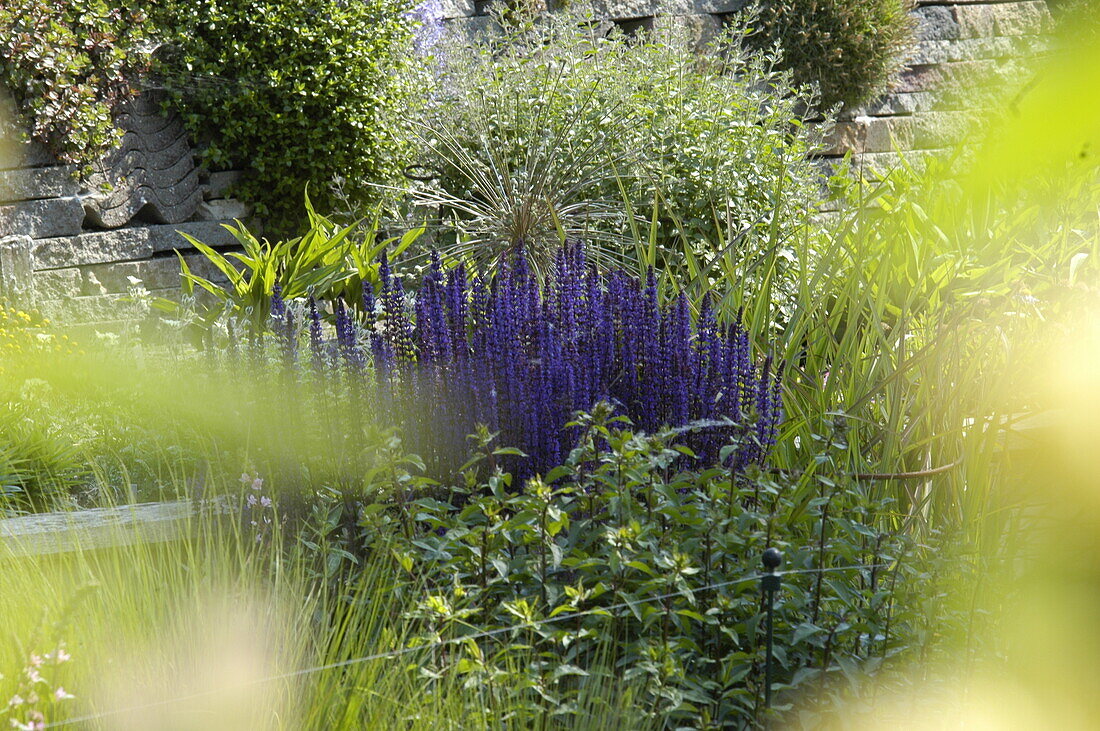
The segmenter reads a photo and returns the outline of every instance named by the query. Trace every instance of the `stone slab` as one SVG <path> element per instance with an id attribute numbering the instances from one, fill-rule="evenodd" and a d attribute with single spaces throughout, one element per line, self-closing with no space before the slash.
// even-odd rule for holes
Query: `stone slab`
<path id="1" fill-rule="evenodd" d="M 80 191 L 80 185 L 74 176 L 74 168 L 70 166 L 52 166 L 54 167 L 29 168 L 0 171 L 0 203 L 6 203 L 31 200 L 76 196 Z"/>
<path id="2" fill-rule="evenodd" d="M 928 91 L 901 93 L 888 93 L 881 98 L 856 109 L 843 112 L 840 118 L 846 121 L 865 116 L 904 116 L 935 111 L 953 111 L 971 108 L 966 99 L 957 94 L 953 94 L 949 88 L 942 91 Z"/>
<path id="3" fill-rule="evenodd" d="M 221 171 L 210 173 L 203 186 L 203 196 L 205 200 L 225 198 L 230 188 L 240 180 L 242 174 L 241 171 Z"/>
<path id="4" fill-rule="evenodd" d="M 837 123 L 828 137 L 821 153 L 826 156 L 843 154 L 848 151 L 860 153 L 883 153 L 906 150 L 941 149 L 963 141 L 975 122 L 974 115 L 966 112 L 935 112 L 925 114 L 901 117 L 864 117 Z"/>
<path id="5" fill-rule="evenodd" d="M 76 266 L 62 269 L 34 272 L 33 277 L 33 284 L 37 301 L 56 301 L 80 295 L 82 291 L 82 272 Z"/>
<path id="6" fill-rule="evenodd" d="M 195 212 L 194 219 L 201 221 L 209 221 L 246 220 L 254 214 L 251 206 L 239 200 L 230 198 L 207 200 L 199 204 Z"/>
<path id="7" fill-rule="evenodd" d="M 0 558 L 6 559 L 139 544 L 171 541 L 186 535 L 192 518 L 207 510 L 220 514 L 226 512 L 230 503 L 222 497 L 203 503 L 186 501 L 142 503 L 133 505 L 21 516 L 0 520 Z"/>
<path id="8" fill-rule="evenodd" d="M 1013 77 L 1018 71 L 1018 63 L 993 60 L 970 61 L 935 64 L 914 64 L 901 72 L 894 88 L 895 93 L 903 93 L 938 90 L 951 86 L 971 86 L 980 84 L 984 81 L 994 82 Z"/>
<path id="9" fill-rule="evenodd" d="M 130 278 L 138 280 L 148 290 L 179 289 L 181 284 L 180 265 L 176 256 L 160 256 L 149 260 L 88 266 L 79 269 L 82 276 L 79 288 L 80 295 L 89 296 L 127 293 L 133 283 Z M 200 253 L 183 256 L 190 270 L 197 275 L 219 282 L 226 280 L 224 275 Z"/>
<path id="10" fill-rule="evenodd" d="M 660 15 L 689 15 L 695 11 L 694 0 L 593 0 L 591 7 L 595 16 L 602 19 L 619 20 L 629 19 L 648 18 Z"/>
<path id="11" fill-rule="evenodd" d="M 60 198 L 26 201 L 0 206 L 0 237 L 10 235 L 26 235 L 36 239 L 75 235 L 80 233 L 84 216 L 84 210 L 79 197 L 72 196 Z"/>
<path id="12" fill-rule="evenodd" d="M 487 34 L 496 24 L 490 16 L 478 15 L 470 17 L 456 18 L 447 22 L 447 32 L 466 42 L 471 42 Z"/>
<path id="13" fill-rule="evenodd" d="M 750 0 L 693 0 L 692 4 L 693 12 L 698 13 L 718 14 L 721 15 L 735 13 L 742 11 L 750 5 Z"/>
<path id="14" fill-rule="evenodd" d="M 234 246 L 237 242 L 223 226 L 214 222 L 190 222 L 176 225 L 164 225 L 142 226 L 99 232 L 92 232 L 68 237 L 48 239 L 36 242 L 33 253 L 35 270 L 40 270 L 146 259 L 157 253 L 190 248 L 189 244 L 178 232 L 183 231 L 203 242 L 215 247 Z"/>
<path id="15" fill-rule="evenodd" d="M 991 59 L 1025 58 L 1040 54 L 1049 50 L 1050 40 L 1044 36 L 1035 35 L 1007 37 L 962 39 L 958 40 L 926 40 L 918 43 L 908 62 L 913 65 L 928 65 Z"/>
<path id="16" fill-rule="evenodd" d="M 26 307 L 33 307 L 35 302 L 32 280 L 32 253 L 33 241 L 27 236 L 14 236 L 0 239 L 0 295 L 12 302 L 17 302 Z"/>
<path id="17" fill-rule="evenodd" d="M 128 293 L 116 293 L 112 294 L 89 296 L 73 296 L 39 302 L 38 309 L 48 317 L 67 326 L 124 320 L 136 321 L 144 318 L 149 312 L 146 303 L 133 300 Z M 179 292 L 178 288 L 160 290 L 148 290 L 152 296 L 178 296 Z"/>
<path id="18" fill-rule="evenodd" d="M 1053 20 L 1046 2 L 1040 0 L 1027 2 L 1011 2 L 975 5 L 959 4 L 954 10 L 961 37 L 966 38 L 1044 34 L 1053 30 Z"/>
<path id="19" fill-rule="evenodd" d="M 717 15 L 695 14 L 680 16 L 662 16 L 618 21 L 617 24 L 628 34 L 642 30 L 659 32 L 681 32 L 685 33 L 692 47 L 698 50 L 702 50 L 722 31 L 723 22 Z"/>
<path id="20" fill-rule="evenodd" d="M 441 0 L 440 5 L 440 16 L 445 20 L 449 20 L 455 18 L 473 16 L 478 14 L 478 7 L 475 0 Z"/>
<path id="21" fill-rule="evenodd" d="M 935 6 L 918 7 L 912 11 L 912 16 L 916 22 L 916 36 L 918 40 L 953 40 L 961 38 L 961 32 L 955 7 L 946 5 L 933 5 Z"/>

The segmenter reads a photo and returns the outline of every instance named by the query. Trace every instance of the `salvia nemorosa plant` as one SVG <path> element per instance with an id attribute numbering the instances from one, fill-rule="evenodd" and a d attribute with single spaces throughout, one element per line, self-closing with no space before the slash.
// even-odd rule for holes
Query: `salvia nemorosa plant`
<path id="1" fill-rule="evenodd" d="M 643 281 L 620 270 L 605 274 L 588 265 L 581 245 L 570 245 L 559 251 L 552 272 L 542 284 L 520 254 L 494 275 L 470 272 L 460 265 L 446 271 L 436 256 L 414 297 L 382 258 L 378 285 L 364 287 L 362 303 L 334 302 L 336 347 L 323 347 L 317 302 L 308 301 L 310 358 L 314 370 L 339 372 L 371 388 L 354 390 L 370 410 L 400 427 L 414 450 L 441 475 L 461 464 L 467 451 L 466 437 L 480 424 L 499 434 L 497 442 L 528 454 L 509 466 L 520 478 L 559 465 L 577 441 L 577 431 L 567 427 L 575 413 L 605 401 L 642 431 L 686 426 L 680 442 L 712 465 L 727 444 L 738 445 L 725 458 L 735 471 L 763 461 L 775 440 L 781 416 L 781 374 L 768 357 L 758 367 L 751 354 L 749 335 L 739 323 L 720 323 L 706 297 L 695 319 L 683 293 L 662 304 L 652 272 Z M 274 311 L 281 320 L 275 330 L 285 338 L 295 338 L 291 310 L 280 302 Z M 284 341 L 283 353 L 295 350 Z"/>

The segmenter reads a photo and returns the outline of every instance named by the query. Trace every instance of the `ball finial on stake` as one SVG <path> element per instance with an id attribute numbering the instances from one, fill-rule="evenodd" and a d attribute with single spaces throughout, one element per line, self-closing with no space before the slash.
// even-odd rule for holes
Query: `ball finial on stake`
<path id="1" fill-rule="evenodd" d="M 762 565 L 768 573 L 773 573 L 782 563 L 782 553 L 777 549 L 772 547 L 765 550 L 762 556 Z"/>

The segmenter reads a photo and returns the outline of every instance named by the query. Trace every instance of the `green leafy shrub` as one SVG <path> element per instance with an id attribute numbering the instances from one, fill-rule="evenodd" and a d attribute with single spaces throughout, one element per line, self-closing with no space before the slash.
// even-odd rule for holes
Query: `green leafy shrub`
<path id="1" fill-rule="evenodd" d="M 734 479 L 726 468 L 701 464 L 681 471 L 685 453 L 676 431 L 650 435 L 633 431 L 604 406 L 578 419 L 579 444 L 562 466 L 520 487 L 493 465 L 499 454 L 486 430 L 477 435 L 478 453 L 469 461 L 462 484 L 433 496 L 406 495 L 393 511 L 378 505 L 364 509 L 359 520 L 368 544 L 397 557 L 397 595 L 421 597 L 412 618 L 427 640 L 445 640 L 453 651 L 429 655 L 428 672 L 432 678 L 458 672 L 507 705 L 525 702 L 567 720 L 575 710 L 576 694 L 605 672 L 633 691 L 653 727 L 751 727 L 763 719 L 764 647 L 758 560 L 767 546 L 779 546 L 786 555 L 785 576 L 776 621 L 777 670 L 774 682 L 779 693 L 832 696 L 835 702 L 858 693 L 861 676 L 893 664 L 931 627 L 945 633 L 957 617 L 923 617 L 906 602 L 911 587 L 930 579 L 916 556 L 921 551 L 890 520 L 891 505 L 843 472 L 844 424 L 839 418 L 808 446 L 807 462 L 816 466 L 799 475 L 758 473 Z"/>
<path id="2" fill-rule="evenodd" d="M 717 40 L 712 56 L 701 58 L 690 35 L 678 26 L 631 38 L 616 30 L 606 31 L 588 15 L 565 10 L 526 21 L 501 18 L 499 28 L 470 43 L 454 41 L 441 45 L 439 81 L 421 133 L 425 167 L 439 173 L 435 184 L 417 189 L 418 200 L 442 207 L 445 221 L 453 218 L 460 233 L 450 252 L 493 261 L 522 242 L 535 267 L 542 269 L 564 235 L 582 237 L 605 259 L 634 255 L 631 242 L 653 239 L 661 265 L 680 262 L 683 245 L 696 252 L 710 252 L 742 232 L 739 247 L 750 248 L 802 224 L 818 193 L 816 172 L 806 158 L 817 139 L 802 122 L 803 96 L 775 66 L 773 56 L 747 53 L 737 32 Z M 643 220 L 651 219 L 651 237 L 639 232 Z"/>
<path id="3" fill-rule="evenodd" d="M 326 190 L 337 172 L 350 182 L 348 192 L 360 203 L 371 195 L 369 184 L 390 180 L 399 167 L 402 119 L 398 113 L 408 92 L 403 83 L 413 22 L 402 15 L 408 5 L 402 0 L 259 2 L 255 0 L 174 0 L 150 6 L 149 12 L 165 41 L 157 68 L 183 114 L 186 126 L 202 146 L 201 158 L 211 169 L 242 168 L 251 172 L 236 188 L 236 194 L 255 203 L 268 228 L 294 232 L 292 219 L 308 182 L 322 208 L 329 207 Z"/>
<path id="4" fill-rule="evenodd" d="M 62 161 L 87 166 L 117 141 L 119 134 L 112 122 L 117 106 L 133 97 L 136 78 L 147 67 L 145 15 L 138 9 L 123 10 L 118 4 L 101 0 L 75 0 L 63 3 L 40 0 L 14 0 L 0 4 L 0 87 L 6 86 L 15 98 L 18 109 L 29 122 L 31 137 L 47 146 Z"/>
<path id="5" fill-rule="evenodd" d="M 914 23 L 908 12 L 913 8 L 913 0 L 769 0 L 758 5 L 755 21 L 759 31 L 750 38 L 755 47 L 768 48 L 778 44 L 781 48 L 783 65 L 792 71 L 797 82 L 818 84 L 820 91 L 820 106 L 827 109 L 839 103 L 849 107 L 868 101 L 883 90 L 904 61 L 904 53 L 913 41 Z"/>

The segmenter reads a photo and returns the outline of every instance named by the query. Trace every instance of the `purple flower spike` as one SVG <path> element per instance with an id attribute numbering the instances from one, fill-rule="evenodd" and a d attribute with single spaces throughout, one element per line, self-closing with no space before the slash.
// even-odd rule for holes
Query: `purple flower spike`
<path id="1" fill-rule="evenodd" d="M 586 264 L 583 245 L 570 241 L 558 254 L 542 286 L 520 250 L 495 273 L 467 271 L 462 265 L 446 270 L 435 255 L 409 307 L 402 281 L 394 275 L 384 254 L 379 267 L 381 285 L 377 303 L 372 286 L 364 286 L 363 307 L 375 377 L 382 393 L 376 401 L 392 405 L 389 412 L 433 473 L 443 477 L 465 460 L 466 438 L 479 423 L 498 433 L 497 444 L 519 448 L 530 457 L 503 456 L 497 463 L 514 474 L 517 485 L 531 475 L 554 466 L 573 447 L 577 435 L 564 428 L 574 413 L 606 400 L 639 427 L 648 430 L 684 426 L 695 421 L 726 418 L 736 425 L 685 431 L 680 439 L 704 459 L 713 459 L 730 438 L 742 445 L 729 462 L 735 470 L 763 461 L 775 441 L 781 417 L 781 370 L 768 359 L 756 373 L 747 330 L 738 323 L 719 325 L 710 298 L 704 296 L 696 322 L 684 293 L 662 305 L 655 275 L 650 271 L 643 281 L 619 269 L 603 275 Z M 337 302 L 336 321 L 341 352 L 353 342 L 350 311 Z M 319 318 L 311 301 L 311 348 L 319 338 Z"/>

